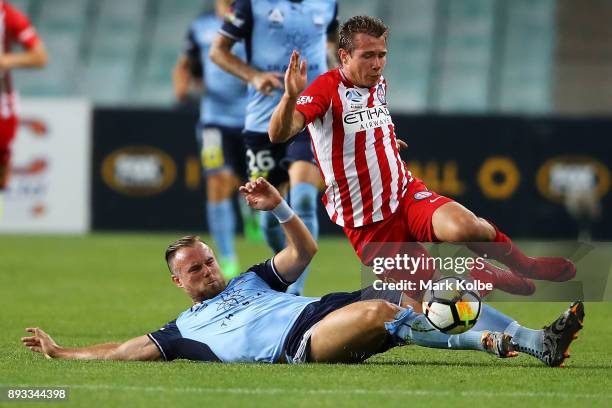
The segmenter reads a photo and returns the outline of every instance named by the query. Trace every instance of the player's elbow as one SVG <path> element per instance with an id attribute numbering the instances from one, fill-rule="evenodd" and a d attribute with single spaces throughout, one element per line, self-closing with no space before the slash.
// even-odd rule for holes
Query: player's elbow
<path id="1" fill-rule="evenodd" d="M 285 140 L 282 140 L 281 134 L 277 126 L 276 126 L 271 123 L 269 128 L 268 131 L 269 138 L 271 143 L 281 143 Z"/>
<path id="2" fill-rule="evenodd" d="M 33 54 L 33 64 L 31 64 L 35 67 L 41 68 L 47 65 L 48 63 L 48 53 L 47 53 L 45 48 L 41 46 L 36 49 L 35 50 Z"/>
<path id="3" fill-rule="evenodd" d="M 305 243 L 305 247 L 303 251 L 304 255 L 303 256 L 307 266 L 309 264 L 317 252 L 318 250 L 318 246 L 317 242 L 313 239 L 312 238 Z"/>
<path id="4" fill-rule="evenodd" d="M 209 53 L 209 57 L 212 62 L 220 66 L 221 66 L 225 54 L 230 52 L 231 51 L 227 50 L 218 43 L 218 41 L 214 41 L 210 48 Z"/>
<path id="5" fill-rule="evenodd" d="M 301 269 L 305 269 L 310 263 L 318 250 L 318 246 L 315 240 L 311 238 L 311 239 L 306 240 L 299 246 L 294 253 L 294 264 Z"/>
<path id="6" fill-rule="evenodd" d="M 306 251 L 306 255 L 309 259 L 308 263 L 315 255 L 318 251 L 318 246 L 317 242 L 313 239 L 311 239 L 307 241 L 305 253 Z"/>

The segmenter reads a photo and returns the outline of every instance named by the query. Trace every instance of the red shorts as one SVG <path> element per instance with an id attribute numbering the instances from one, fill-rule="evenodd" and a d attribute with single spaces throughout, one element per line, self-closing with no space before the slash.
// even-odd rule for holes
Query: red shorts
<path id="1" fill-rule="evenodd" d="M 8 118 L 0 118 L 0 166 L 7 166 L 10 160 L 11 151 L 10 147 L 13 140 L 16 134 L 16 132 L 18 121 L 15 116 L 12 116 Z"/>
<path id="2" fill-rule="evenodd" d="M 394 214 L 384 220 L 357 228 L 344 228 L 344 231 L 360 259 L 366 264 L 368 260 L 362 258 L 362 251 L 364 246 L 369 243 L 391 243 L 414 242 L 438 242 L 433 230 L 432 221 L 433 212 L 441 206 L 453 200 L 428 190 L 425 184 L 419 179 L 415 177 L 408 184 L 408 189 Z M 368 249 L 368 253 L 376 252 Z"/>

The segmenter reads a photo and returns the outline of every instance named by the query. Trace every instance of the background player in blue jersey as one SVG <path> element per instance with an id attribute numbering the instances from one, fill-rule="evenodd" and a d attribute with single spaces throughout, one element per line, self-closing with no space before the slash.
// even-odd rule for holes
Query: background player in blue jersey
<path id="1" fill-rule="evenodd" d="M 432 328 L 423 314 L 418 312 L 420 305 L 401 298 L 400 292 L 377 292 L 370 288 L 350 293 L 332 293 L 320 298 L 296 296 L 285 293 L 286 287 L 298 278 L 317 250 L 317 244 L 303 223 L 282 199 L 279 192 L 262 178 L 240 187 L 249 205 L 256 209 L 269 211 L 279 220 L 287 237 L 287 246 L 273 257 L 226 283 L 211 249 L 195 236 L 184 237 L 170 245 L 165 252 L 173 283 L 190 297 L 192 305 L 174 320 L 155 332 L 120 343 L 103 344 L 79 348 L 67 348 L 57 345 L 49 335 L 39 328 L 26 328 L 33 335 L 21 338 L 23 345 L 50 358 L 128 360 L 173 360 L 179 358 L 202 361 L 288 363 L 313 362 L 359 362 L 396 345 L 410 343 L 437 348 L 482 350 L 501 357 L 516 356 L 518 350 L 531 354 L 550 366 L 560 365 L 566 357 L 567 348 L 582 325 L 584 314 L 582 302 L 576 302 L 557 320 L 542 330 L 527 329 L 489 306 L 483 305 L 480 318 L 472 330 L 458 335 L 447 335 Z"/>
<path id="2" fill-rule="evenodd" d="M 281 79 L 293 50 L 299 50 L 309 64 L 308 78 L 312 80 L 329 69 L 329 60 L 336 61 L 337 39 L 337 5 L 335 0 L 235 0 L 220 31 L 211 48 L 211 59 L 221 67 L 249 84 L 247 112 L 244 135 L 247 152 L 247 170 L 252 180 L 262 175 L 277 187 L 289 180 L 290 187 L 288 197 L 291 206 L 303 220 L 312 234 L 318 238 L 317 199 L 320 175 L 315 163 L 309 137 L 306 130 L 299 134 L 287 145 L 272 145 L 267 134 L 268 125 L 273 111 L 283 95 Z M 273 217 L 261 215 L 261 227 L 268 243 L 276 254 L 284 247 L 284 237 L 281 229 Z M 235 43 L 243 40 L 247 51 L 247 64 L 231 53 Z M 289 293 L 302 294 L 307 271 L 296 283 L 289 288 Z"/>
<path id="3" fill-rule="evenodd" d="M 233 76 L 228 74 L 211 61 L 208 56 L 211 43 L 222 24 L 224 14 L 228 10 L 231 0 L 215 0 L 215 13 L 201 15 L 190 26 L 187 34 L 184 52 L 178 58 L 173 74 L 173 81 L 176 98 L 180 101 L 185 100 L 194 86 L 203 87 L 204 94 L 200 106 L 200 120 L 196 127 L 196 134 L 200 149 L 201 162 L 206 177 L 207 199 L 207 218 L 210 232 L 220 253 L 220 262 L 225 276 L 229 278 L 236 276 L 240 271 L 234 245 L 236 221 L 232 198 L 241 180 L 246 177 L 246 169 L 243 158 L 245 153 L 241 132 L 244 125 L 247 91 L 245 83 Z M 259 232 L 256 218 L 248 210 L 242 212 L 246 237 L 255 235 Z M 246 59 L 246 54 L 243 44 L 232 49 L 237 58 Z"/>

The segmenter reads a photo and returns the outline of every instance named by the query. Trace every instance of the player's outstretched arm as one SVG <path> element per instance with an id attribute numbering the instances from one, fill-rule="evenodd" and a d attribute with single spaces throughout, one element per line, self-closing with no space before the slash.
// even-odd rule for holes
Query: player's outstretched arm
<path id="1" fill-rule="evenodd" d="M 318 245 L 300 218 L 294 213 L 283 199 L 277 189 L 264 179 L 260 177 L 255 181 L 246 183 L 244 186 L 240 187 L 240 191 L 244 196 L 248 205 L 253 208 L 264 211 L 273 211 L 279 220 L 287 239 L 287 246 L 274 257 L 274 263 L 277 273 L 288 282 L 296 281 L 311 261 L 317 250 Z"/>
<path id="2" fill-rule="evenodd" d="M 221 34 L 217 34 L 210 48 L 209 56 L 212 61 L 224 70 L 248 83 L 252 84 L 257 91 L 266 95 L 271 95 L 273 90 L 281 88 L 282 85 L 279 79 L 280 74 L 275 72 L 261 72 L 252 67 L 231 52 L 231 48 L 235 44 L 235 40 Z"/>
<path id="3" fill-rule="evenodd" d="M 112 343 L 93 345 L 88 347 L 76 348 L 67 348 L 60 346 L 45 332 L 39 328 L 26 328 L 26 331 L 32 334 L 32 336 L 22 337 L 21 340 L 24 346 L 35 352 L 43 354 L 46 358 L 63 359 L 88 360 L 111 360 L 134 361 L 153 361 L 162 359 L 161 353 L 154 343 L 146 335 L 137 337 L 122 343 Z"/>
<path id="4" fill-rule="evenodd" d="M 42 41 L 39 41 L 34 47 L 22 52 L 11 52 L 3 54 L 0 54 L 0 69 L 25 68 L 37 68 L 45 66 L 47 64 L 48 58 L 46 50 Z"/>
<path id="5" fill-rule="evenodd" d="M 184 54 L 178 57 L 176 62 L 172 73 L 172 77 L 174 92 L 175 96 L 178 101 L 184 101 L 187 97 L 189 93 L 193 79 L 189 60 Z"/>
<path id="6" fill-rule="evenodd" d="M 286 141 L 304 128 L 305 123 L 305 119 L 302 113 L 296 111 L 296 107 L 297 99 L 306 86 L 307 80 L 307 64 L 305 60 L 299 61 L 299 53 L 293 50 L 285 76 L 285 91 L 280 102 L 275 109 L 272 115 L 268 131 L 271 142 L 276 143 L 281 143 Z"/>

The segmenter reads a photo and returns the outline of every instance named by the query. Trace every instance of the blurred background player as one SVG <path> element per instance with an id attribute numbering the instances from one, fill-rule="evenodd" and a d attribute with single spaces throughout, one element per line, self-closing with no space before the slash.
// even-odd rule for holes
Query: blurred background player
<path id="1" fill-rule="evenodd" d="M 288 202 L 304 222 L 314 237 L 318 240 L 317 199 L 320 175 L 316 167 L 309 137 L 306 131 L 299 133 L 290 144 L 272 145 L 269 140 L 267 131 L 272 112 L 283 94 L 281 78 L 292 50 L 299 50 L 309 62 L 308 78 L 313 79 L 328 70 L 328 55 L 335 55 L 337 47 L 337 5 L 335 1 L 323 0 L 295 0 L 265 1 L 235 0 L 220 31 L 211 48 L 211 59 L 221 67 L 249 84 L 249 91 L 246 120 L 243 134 L 246 147 L 247 170 L 250 180 L 262 176 L 278 187 L 289 180 Z M 260 224 L 267 242 L 275 254 L 285 247 L 285 237 L 276 219 L 265 213 L 261 215 Z M 230 52 L 235 43 L 244 40 L 247 51 L 247 64 Z M 307 271 L 288 289 L 289 293 L 302 294 Z"/>
<path id="2" fill-rule="evenodd" d="M 8 2 L 0 0 L 0 34 L 2 38 L 0 42 L 2 48 L 0 52 L 0 221 L 2 217 L 3 201 L 3 194 L 8 185 L 10 168 L 11 150 L 11 145 L 15 136 L 18 122 L 16 101 L 17 97 L 12 85 L 11 70 L 15 68 L 43 67 L 47 62 L 47 55 L 44 45 L 27 16 L 18 10 Z M 20 52 L 12 52 L 13 44 L 20 44 L 25 50 Z"/>
<path id="3" fill-rule="evenodd" d="M 176 98 L 180 101 L 185 101 L 194 87 L 204 90 L 200 106 L 200 119 L 196 126 L 196 135 L 200 150 L 201 162 L 206 180 L 207 203 L 206 210 L 209 229 L 220 254 L 220 261 L 225 278 L 235 277 L 241 270 L 235 250 L 236 216 L 232 202 L 232 198 L 242 178 L 247 176 L 243 158 L 245 153 L 241 132 L 244 125 L 246 102 L 246 84 L 237 78 L 228 74 L 210 61 L 208 56 L 211 43 L 222 24 L 223 17 L 232 0 L 215 0 L 215 13 L 204 13 L 190 25 L 187 35 L 185 49 L 176 62 L 173 74 L 173 81 Z M 256 239 L 259 232 L 255 215 L 244 205 L 243 217 L 245 236 Z M 232 49 L 237 58 L 245 59 L 246 54 L 243 44 Z"/>

